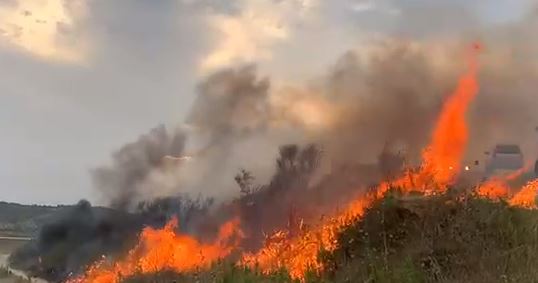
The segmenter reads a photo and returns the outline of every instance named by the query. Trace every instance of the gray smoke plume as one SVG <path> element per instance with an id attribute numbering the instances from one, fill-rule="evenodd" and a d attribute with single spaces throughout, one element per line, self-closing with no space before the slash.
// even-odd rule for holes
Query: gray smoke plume
<path id="1" fill-rule="evenodd" d="M 480 78 L 482 91 L 475 104 L 470 116 L 472 137 L 470 150 L 477 155 L 497 143 L 513 143 L 521 145 L 528 161 L 535 159 L 538 152 L 537 135 L 534 130 L 538 123 L 538 113 L 535 106 L 538 102 L 537 90 L 535 82 L 538 77 L 538 57 L 535 51 L 538 46 L 538 14 L 534 12 L 521 22 L 510 24 L 504 27 L 493 30 L 488 30 L 483 39 L 485 46 L 485 55 L 482 59 L 482 69 Z"/>
<path id="2" fill-rule="evenodd" d="M 266 234 L 287 225 L 291 233 L 299 226 L 297 219 L 313 219 L 347 201 L 356 190 L 379 181 L 384 166 L 376 164 L 379 160 L 390 160 L 398 166 L 401 160 L 383 152 L 404 150 L 411 161 L 418 159 L 421 149 L 428 143 L 435 120 L 446 98 L 456 86 L 458 76 L 465 67 L 465 49 L 477 39 L 485 46 L 480 59 L 480 92 L 469 111 L 470 139 L 468 159 L 483 159 L 482 152 L 497 143 L 518 143 L 529 157 L 538 150 L 534 129 L 538 124 L 536 84 L 538 77 L 538 12 L 531 13 L 523 20 L 485 28 L 474 18 L 469 1 L 409 1 L 379 0 L 376 5 L 391 7 L 391 13 L 373 13 L 375 21 L 361 23 L 365 17 L 356 20 L 363 26 L 379 21 L 380 17 L 397 17 L 383 22 L 383 27 L 374 26 L 382 31 L 383 37 L 345 53 L 313 84 L 298 82 L 292 87 L 275 88 L 270 79 L 259 75 L 255 66 L 229 68 L 208 76 L 198 86 L 196 100 L 186 120 L 186 129 L 167 130 L 162 125 L 112 154 L 112 164 L 92 170 L 93 183 L 113 207 L 136 212 L 136 203 L 147 201 L 137 208 L 144 210 L 131 214 L 122 212 L 108 217 L 97 217 L 83 202 L 57 223 L 42 231 L 38 245 L 21 251 L 21 262 L 43 274 L 41 255 L 71 255 L 51 264 L 61 278 L 102 254 L 113 254 L 144 225 L 160 226 L 172 215 L 178 215 L 187 231 L 202 236 L 215 229 L 230 215 L 239 215 L 248 240 L 245 249 L 257 249 Z M 225 200 L 239 194 L 241 189 L 242 197 L 215 207 L 211 201 L 196 205 L 159 198 L 186 194 L 212 196 Z M 328 164 L 330 171 L 318 172 Z M 319 146 L 299 146 L 312 143 Z"/>
<path id="3" fill-rule="evenodd" d="M 363 60 L 355 51 L 342 57 L 328 77 L 325 88 L 326 99 L 339 106 L 336 122 L 320 134 L 320 139 L 335 160 L 373 162 L 387 144 L 398 149 L 403 147 L 410 159 L 417 160 L 421 151 L 429 141 L 433 125 L 444 100 L 453 90 L 464 65 L 464 53 L 451 50 L 453 44 L 463 51 L 467 39 L 433 50 L 428 47 L 430 43 L 422 43 L 420 47 L 393 41 L 377 50 L 374 56 Z M 533 159 L 536 153 L 536 134 L 534 130 L 538 122 L 538 116 L 532 107 L 538 102 L 534 82 L 538 76 L 536 61 L 523 59 L 535 56 L 525 47 L 530 45 L 527 39 L 517 38 L 507 33 L 503 37 L 496 33 L 494 37 L 486 33 L 482 40 L 486 48 L 481 56 L 480 91 L 468 114 L 470 137 L 466 163 L 472 160 L 484 160 L 483 152 L 491 148 L 497 143 L 514 143 L 522 146 L 529 159 Z M 516 29 L 516 35 L 522 36 L 523 31 Z M 438 57 L 447 62 L 437 63 Z M 505 41 L 513 43 L 506 47 Z M 462 62 L 457 64 L 449 62 Z"/>
<path id="4" fill-rule="evenodd" d="M 447 77 L 446 72 L 436 72 L 435 67 L 421 50 L 416 50 L 404 43 L 388 42 L 378 47 L 372 56 L 362 60 L 356 52 L 350 52 L 339 59 L 333 70 L 329 73 L 325 88 L 327 99 L 338 105 L 338 117 L 332 126 L 322 133 L 321 139 L 326 143 L 335 159 L 347 162 L 359 161 L 364 162 L 375 162 L 382 149 L 387 145 L 394 146 L 398 143 L 402 144 L 411 156 L 416 156 L 427 141 L 428 134 L 442 101 L 453 81 Z"/>
<path id="5" fill-rule="evenodd" d="M 480 79 L 481 91 L 468 116 L 471 129 L 471 136 L 468 159 L 483 159 L 482 152 L 496 143 L 512 142 L 521 144 L 530 153 L 534 142 L 534 128 L 538 118 L 531 107 L 537 103 L 533 83 L 537 76 L 535 55 L 537 23 L 534 13 L 523 21 L 504 25 L 493 30 L 482 28 L 466 11 L 463 23 L 456 16 L 463 3 L 425 6 L 435 14 L 447 12 L 431 26 L 423 26 L 422 18 L 406 6 L 399 7 L 390 1 L 399 12 L 399 18 L 413 17 L 413 21 L 387 29 L 385 37 L 350 51 L 340 57 L 324 76 L 313 84 L 290 88 L 272 89 L 269 78 L 260 78 L 254 65 L 227 69 L 208 76 L 198 87 L 196 100 L 185 122 L 191 130 L 188 134 L 181 132 L 176 135 L 189 140 L 187 150 L 167 146 L 172 138 L 162 134 L 157 135 L 159 150 L 151 150 L 145 137 L 115 154 L 113 167 L 97 169 L 94 174 L 97 186 L 121 207 L 133 201 L 187 192 L 197 194 L 225 197 L 237 192 L 232 177 L 243 168 L 251 170 L 262 182 L 270 177 L 274 171 L 272 163 L 280 145 L 292 143 L 316 143 L 324 149 L 324 162 L 334 164 L 375 163 L 384 149 L 404 150 L 410 161 L 417 160 L 423 147 L 428 143 L 435 120 L 444 100 L 456 86 L 458 76 L 465 67 L 465 50 L 473 42 L 479 39 L 485 46 L 481 59 Z M 161 160 L 167 155 L 191 157 L 190 161 L 163 164 Z"/>
<path id="6" fill-rule="evenodd" d="M 92 171 L 93 180 L 96 188 L 102 192 L 111 201 L 110 205 L 115 208 L 126 209 L 135 204 L 142 190 L 146 188 L 143 184 L 153 171 L 164 166 L 167 157 L 181 157 L 183 153 L 185 144 L 185 135 L 181 132 L 169 133 L 163 125 L 152 130 L 147 134 L 143 135 L 135 142 L 126 145 L 112 155 L 112 165 L 98 168 Z"/>
<path id="7" fill-rule="evenodd" d="M 111 201 L 111 205 L 118 208 L 129 209 L 138 201 L 186 193 L 222 196 L 217 192 L 228 185 L 228 192 L 236 189 L 232 178 L 241 167 L 248 167 L 255 170 L 257 159 L 250 161 L 246 155 L 254 154 L 259 158 L 259 150 L 266 149 L 266 158 L 273 158 L 278 148 L 278 143 L 274 143 L 273 151 L 269 150 L 266 142 L 259 142 L 260 138 L 267 129 L 270 118 L 269 91 L 269 80 L 258 78 L 255 66 L 246 66 L 215 73 L 199 84 L 195 102 L 185 122 L 188 130 L 177 130 L 170 132 L 161 126 L 140 137 L 138 141 L 124 146 L 112 156 L 113 165 L 95 169 L 92 173 L 95 186 Z M 191 146 L 186 148 L 187 137 Z"/>
<path id="8" fill-rule="evenodd" d="M 108 208 L 92 207 L 89 202 L 82 200 L 77 205 L 59 208 L 48 221 L 40 223 L 41 227 L 36 239 L 26 243 L 9 257 L 10 265 L 17 269 L 26 271 L 28 275 L 43 278 L 50 282 L 64 282 L 69 276 L 83 272 L 90 265 L 104 257 L 111 259 L 123 256 L 138 240 L 138 235 L 142 228 L 147 227 L 162 228 L 173 216 L 182 223 L 181 232 L 196 234 L 199 229 L 197 224 L 206 218 L 211 201 L 209 200 L 176 197 L 176 198 L 159 199 L 139 203 L 134 213 L 129 213 Z M 204 235 L 212 236 L 215 232 L 205 228 Z"/>
<path id="9" fill-rule="evenodd" d="M 506 11 L 491 16 L 486 6 L 491 5 L 480 1 L 412 1 L 382 0 L 380 1 L 364 1 L 372 4 L 372 10 L 357 18 L 357 23 L 365 29 L 384 34 L 385 37 L 424 46 L 430 45 L 437 49 L 435 57 L 429 56 L 428 61 L 444 61 L 430 72 L 451 71 L 453 74 L 446 77 L 445 81 L 454 84 L 459 66 L 449 66 L 462 61 L 463 57 L 457 50 L 461 50 L 464 45 L 476 41 L 482 42 L 485 47 L 481 56 L 480 82 L 481 90 L 468 116 L 471 128 L 471 136 L 468 159 L 484 159 L 483 152 L 498 143 L 513 143 L 520 144 L 529 159 L 533 159 L 538 151 L 534 129 L 538 121 L 538 116 L 532 107 L 538 100 L 533 82 L 537 79 L 538 62 L 535 50 L 538 46 L 538 10 L 535 1 L 507 1 Z M 527 14 L 509 19 L 518 6 L 527 6 Z"/>
<path id="10" fill-rule="evenodd" d="M 239 68 L 220 71 L 210 76 L 198 86 L 198 94 L 188 117 L 186 123 L 198 130 L 200 134 L 208 136 L 210 146 L 219 143 L 223 143 L 222 140 L 237 138 L 266 128 L 268 122 L 270 107 L 268 101 L 270 84 L 268 79 L 258 79 L 255 66 L 246 66 Z"/>
<path id="11" fill-rule="evenodd" d="M 236 158 L 234 151 L 237 145 L 250 138 L 264 133 L 268 126 L 270 106 L 268 101 L 270 85 L 268 78 L 258 78 L 256 67 L 251 65 L 233 69 L 228 69 L 220 71 L 210 76 L 198 85 L 196 99 L 185 123 L 193 129 L 191 137 L 201 144 L 194 153 L 194 160 L 189 164 L 189 168 L 184 168 L 198 176 L 188 183 L 189 191 L 199 191 L 215 195 L 219 189 L 230 191 L 220 187 L 233 186 L 232 177 L 239 169 L 241 161 Z"/>

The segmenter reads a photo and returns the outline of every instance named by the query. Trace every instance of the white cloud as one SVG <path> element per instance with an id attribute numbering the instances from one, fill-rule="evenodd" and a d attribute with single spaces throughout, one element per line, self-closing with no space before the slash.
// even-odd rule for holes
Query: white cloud
<path id="1" fill-rule="evenodd" d="M 351 9 L 356 12 L 361 12 L 370 11 L 376 9 L 376 6 L 374 2 L 372 1 L 360 1 L 362 2 L 355 3 L 351 5 Z"/>
<path id="2" fill-rule="evenodd" d="M 39 57 L 50 60 L 72 62 L 83 62 L 86 56 L 85 47 L 82 40 L 74 32 L 75 24 L 79 17 L 83 16 L 85 12 L 85 8 L 82 1 L 74 1 L 64 2 L 64 0 L 20 0 L 14 4 L 8 4 L 0 5 L 0 42 L 7 42 L 11 47 L 16 47 Z"/>
<path id="3" fill-rule="evenodd" d="M 238 63 L 268 60 L 272 58 L 272 49 L 278 44 L 290 38 L 294 30 L 313 14 L 317 5 L 317 0 L 296 0 L 282 1 L 260 0 L 240 0 L 240 11 L 236 14 L 214 14 L 209 16 L 210 25 L 219 33 L 216 45 L 202 61 L 200 66 L 203 72 Z"/>
<path id="4" fill-rule="evenodd" d="M 366 1 L 354 2 L 351 6 L 351 10 L 358 13 L 371 12 L 376 11 L 374 12 L 379 12 L 393 15 L 397 15 L 401 12 L 396 8 L 391 6 L 389 3 L 380 1 L 370 0 L 364 0 Z"/>

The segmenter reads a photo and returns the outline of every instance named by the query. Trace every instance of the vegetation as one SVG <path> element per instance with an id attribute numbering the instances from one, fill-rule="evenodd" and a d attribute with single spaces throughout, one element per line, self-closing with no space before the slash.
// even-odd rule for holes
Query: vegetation
<path id="1" fill-rule="evenodd" d="M 61 282 L 72 272 L 79 272 L 79 268 L 97 260 L 107 251 L 111 253 L 122 253 L 136 242 L 137 232 L 142 228 L 142 223 L 138 223 L 138 219 L 129 214 L 118 211 L 91 206 L 88 201 L 81 201 L 75 206 L 65 207 L 54 214 L 50 222 L 43 224 L 38 231 L 36 239 L 28 242 L 23 246 L 10 254 L 9 261 L 11 267 L 24 271 L 29 275 L 42 278 L 52 282 Z"/>
<path id="2" fill-rule="evenodd" d="M 0 267 L 0 279 L 5 278 L 11 275 L 11 273 L 8 268 L 1 266 Z"/>
<path id="3" fill-rule="evenodd" d="M 340 233 L 336 251 L 320 251 L 319 258 L 324 267 L 322 274 L 311 273 L 306 276 L 306 282 L 538 282 L 538 269 L 534 264 L 538 258 L 538 212 L 510 207 L 506 203 L 489 201 L 455 192 L 433 197 L 389 195 L 379 201 L 360 219 Z M 62 281 L 70 274 L 77 274 L 103 254 L 113 258 L 122 254 L 136 242 L 136 237 L 142 226 L 160 227 L 173 216 L 180 218 L 182 232 L 210 237 L 230 215 L 239 215 L 245 238 L 241 247 L 248 251 L 258 250 L 265 236 L 262 232 L 286 227 L 292 236 L 301 233 L 302 225 L 297 219 L 314 220 L 338 203 L 342 203 L 353 194 L 348 189 L 359 187 L 359 181 L 381 169 L 383 175 L 390 177 L 401 168 L 401 158 L 387 153 L 379 159 L 382 168 L 350 167 L 348 171 L 339 168 L 314 183 L 312 179 L 322 154 L 321 150 L 314 146 L 301 147 L 290 145 L 281 148 L 276 163 L 276 173 L 266 185 L 256 184 L 254 176 L 244 169 L 235 178 L 241 193 L 240 197 L 231 202 L 215 207 L 212 200 L 183 198 L 167 198 L 141 203 L 132 214 L 113 211 L 94 210 L 89 204 L 74 207 L 53 223 L 42 228 L 37 240 L 16 252 L 11 258 L 13 264 L 19 269 L 52 281 Z M 154 274 L 140 274 L 123 280 L 132 283 L 159 282 L 294 282 L 285 270 L 270 274 L 234 265 L 231 260 L 217 263 L 211 269 L 181 274 L 165 271 Z"/>
<path id="4" fill-rule="evenodd" d="M 36 232 L 40 223 L 49 216 L 59 209 L 59 207 L 15 204 L 15 203 L 0 202 L 0 236 L 31 236 Z"/>
<path id="5" fill-rule="evenodd" d="M 334 252 L 320 252 L 320 259 L 325 267 L 322 274 L 306 276 L 306 282 L 490 282 L 537 282 L 538 278 L 538 211 L 510 207 L 504 202 L 493 202 L 472 196 L 458 196 L 451 194 L 434 197 L 402 197 L 392 193 L 375 204 L 364 217 L 345 229 L 339 236 L 338 247 Z M 209 270 L 185 274 L 176 274 L 172 272 L 161 272 L 157 274 L 135 276 L 124 281 L 129 283 L 188 282 L 293 282 L 285 271 L 263 276 L 259 271 L 246 269 L 222 261 Z"/>
<path id="6" fill-rule="evenodd" d="M 238 198 L 226 203 L 215 205 L 211 199 L 193 198 L 186 196 L 158 199 L 141 203 L 130 213 L 108 209 L 94 208 L 88 203 L 82 202 L 75 206 L 62 209 L 54 214 L 52 221 L 42 221 L 43 225 L 36 232 L 36 239 L 14 252 L 10 257 L 11 265 L 30 274 L 53 281 L 61 281 L 71 274 L 78 274 L 90 264 L 104 255 L 108 258 L 114 258 L 124 253 L 133 246 L 142 227 L 147 226 L 159 228 L 173 217 L 178 218 L 182 232 L 195 235 L 203 240 L 213 238 L 219 227 L 232 216 L 239 215 L 242 228 L 245 235 L 242 248 L 251 251 L 259 249 L 265 238 L 263 231 L 272 231 L 284 227 L 292 233 L 299 233 L 300 224 L 296 219 L 306 219 L 317 218 L 336 203 L 342 203 L 350 194 L 350 188 L 358 187 L 357 180 L 362 180 L 365 175 L 370 175 L 371 171 L 353 167 L 348 170 L 334 170 L 339 174 L 330 174 L 315 182 L 311 181 L 322 156 L 322 150 L 313 145 L 302 147 L 295 145 L 287 145 L 281 147 L 275 163 L 275 172 L 268 184 L 257 184 L 253 175 L 244 169 L 235 178 L 241 193 Z"/>
<path id="7" fill-rule="evenodd" d="M 538 222 L 538 212 L 510 207 L 504 203 L 496 203 L 473 197 L 456 200 L 456 197 L 446 195 L 433 198 L 403 199 L 390 196 L 381 201 L 359 222 L 345 230 L 340 236 L 338 249 L 333 253 L 324 255 L 327 273 L 325 276 L 335 282 L 521 282 L 535 282 L 538 277 L 538 269 L 535 264 L 538 259 L 538 234 L 536 229 Z"/>
<path id="8" fill-rule="evenodd" d="M 179 274 L 169 271 L 165 271 L 154 274 L 140 274 L 125 280 L 124 283 L 167 283 L 174 282 L 178 283 L 197 282 L 224 282 L 237 283 L 260 282 L 264 283 L 275 282 L 291 282 L 292 280 L 285 271 L 278 272 L 271 274 L 263 274 L 259 271 L 238 267 L 229 263 L 221 262 L 216 264 L 215 264 L 211 270 L 207 272 L 199 272 L 187 274 Z"/>
<path id="9" fill-rule="evenodd" d="M 70 210 L 74 206 L 57 205 L 59 206 L 33 205 L 26 205 L 14 203 L 2 202 L 0 200 L 0 236 L 28 237 L 32 237 L 36 236 L 43 225 L 56 221 L 59 216 Z M 106 213 L 109 209 L 98 207 L 91 208 L 97 213 Z"/>
<path id="10" fill-rule="evenodd" d="M 22 283 L 30 283 L 31 281 L 30 279 L 22 278 L 14 275 L 8 268 L 1 266 L 0 267 L 0 282 L 4 282 L 3 280 L 7 281 L 5 282 Z M 9 282 L 8 280 L 9 278 Z"/>

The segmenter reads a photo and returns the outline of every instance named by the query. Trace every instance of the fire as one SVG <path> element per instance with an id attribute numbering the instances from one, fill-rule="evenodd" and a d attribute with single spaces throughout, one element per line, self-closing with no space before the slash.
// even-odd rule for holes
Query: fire
<path id="1" fill-rule="evenodd" d="M 173 219 L 162 229 L 145 228 L 141 233 L 138 245 L 131 250 L 125 258 L 113 264 L 108 264 L 104 260 L 90 267 L 82 277 L 72 279 L 67 282 L 74 283 L 90 282 L 97 283 L 112 283 L 121 282 L 121 279 L 139 273 L 150 273 L 162 270 L 170 270 L 178 272 L 190 271 L 205 267 L 219 259 L 228 256 L 238 243 L 234 240 L 234 236 L 242 236 L 237 219 L 227 222 L 221 227 L 217 238 L 213 243 L 205 244 L 188 235 L 178 233 L 175 231 L 178 225 L 177 220 Z"/>
<path id="2" fill-rule="evenodd" d="M 337 247 L 337 235 L 343 228 L 362 216 L 375 201 L 381 198 L 392 188 L 397 188 L 404 192 L 418 191 L 428 194 L 445 191 L 461 170 L 461 163 L 468 137 L 468 129 L 464 118 L 469 105 L 478 92 L 477 71 L 478 67 L 477 56 L 479 48 L 474 47 L 469 57 L 469 68 L 460 79 L 456 89 L 444 104 L 433 133 L 431 143 L 424 152 L 422 158 L 422 166 L 416 170 L 410 170 L 402 177 L 393 181 L 380 184 L 372 191 L 352 201 L 344 210 L 324 219 L 320 224 L 304 230 L 296 237 L 281 231 L 275 234 L 259 252 L 243 254 L 239 264 L 260 269 L 265 273 L 285 268 L 293 278 L 302 279 L 308 270 L 319 272 L 324 268 L 318 258 L 319 250 L 334 251 Z M 139 244 L 122 260 L 112 265 L 102 262 L 91 267 L 81 279 L 76 279 L 72 282 L 118 283 L 121 278 L 132 275 L 138 272 L 148 273 L 166 269 L 181 272 L 190 271 L 206 267 L 216 260 L 230 254 L 237 244 L 231 240 L 238 229 L 238 221 L 231 221 L 223 226 L 216 241 L 210 244 L 203 244 L 190 236 L 178 234 L 174 231 L 178 223 L 172 222 L 161 230 L 147 228 L 141 234 Z"/>
<path id="3" fill-rule="evenodd" d="M 477 188 L 476 192 L 478 196 L 494 200 L 503 199 L 509 196 L 509 189 L 506 181 L 502 179 L 495 178 L 486 182 Z"/>
<path id="4" fill-rule="evenodd" d="M 323 267 L 318 260 L 318 254 L 320 250 L 333 251 L 337 245 L 337 234 L 344 227 L 356 219 L 361 217 L 374 201 L 381 198 L 392 188 L 398 188 L 405 192 L 416 190 L 431 194 L 431 188 L 443 192 L 460 171 L 461 163 L 468 137 L 468 130 L 465 119 L 465 114 L 470 103 L 478 92 L 477 72 L 478 66 L 477 60 L 478 48 L 474 48 L 470 54 L 468 71 L 462 76 L 455 91 L 445 103 L 436 125 L 430 146 L 424 151 L 422 167 L 416 172 L 410 171 L 404 176 L 390 183 L 386 182 L 379 185 L 376 190 L 350 203 L 343 212 L 335 215 L 309 231 L 304 231 L 300 237 L 278 241 L 273 241 L 257 253 L 244 255 L 242 263 L 248 266 L 257 267 L 266 272 L 274 271 L 283 268 L 287 269 L 292 277 L 302 279 L 307 270 L 320 271 Z"/>
<path id="5" fill-rule="evenodd" d="M 444 104 L 443 109 L 438 119 L 436 128 L 435 128 L 431 145 L 426 149 L 423 155 L 423 169 L 431 175 L 434 182 L 438 184 L 447 184 L 451 182 L 457 172 L 461 170 L 461 162 L 468 140 L 468 128 L 465 119 L 465 114 L 470 103 L 474 99 L 478 92 L 478 87 L 477 74 L 478 64 L 476 54 L 479 49 L 476 44 L 472 48 L 468 61 L 469 67 L 466 73 L 460 78 L 458 86 L 455 91 Z"/>
<path id="6" fill-rule="evenodd" d="M 509 205 L 516 206 L 531 209 L 537 209 L 536 202 L 536 198 L 538 190 L 538 178 L 529 182 L 517 193 L 509 200 Z"/>
<path id="7" fill-rule="evenodd" d="M 254 254 L 245 254 L 241 260 L 241 264 L 259 268 L 265 272 L 275 271 L 284 268 L 288 271 L 293 278 L 302 278 L 307 270 L 321 271 L 322 267 L 321 263 L 317 260 L 318 254 L 321 249 L 332 251 L 337 247 L 337 234 L 341 228 L 352 223 L 358 217 L 362 216 L 366 210 L 376 198 L 376 194 L 371 194 L 366 197 L 360 198 L 351 203 L 343 213 L 334 217 L 330 218 L 321 225 L 307 231 L 303 231 L 303 234 L 294 239 L 282 238 L 278 241 L 271 241 L 270 244 Z"/>
<path id="8" fill-rule="evenodd" d="M 494 200 L 505 199 L 509 197 L 511 188 L 507 183 L 516 179 L 523 175 L 531 166 L 530 162 L 520 169 L 511 173 L 507 175 L 503 176 L 494 177 L 482 184 L 476 188 L 476 192 L 478 196 Z"/>
<path id="9" fill-rule="evenodd" d="M 507 182 L 517 179 L 521 176 L 530 168 L 531 164 L 526 164 L 524 167 L 512 173 L 505 176 L 495 177 L 477 187 L 476 192 L 479 196 L 493 200 L 504 199 L 508 199 L 508 205 L 530 209 L 537 209 L 536 200 L 538 192 L 538 179 L 531 180 L 525 185 L 514 195 L 510 199 L 510 188 Z"/>

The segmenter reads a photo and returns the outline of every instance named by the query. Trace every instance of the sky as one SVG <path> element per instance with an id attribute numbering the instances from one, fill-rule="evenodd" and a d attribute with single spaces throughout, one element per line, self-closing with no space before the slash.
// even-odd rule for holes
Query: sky
<path id="1" fill-rule="evenodd" d="M 433 36 L 441 31 L 445 34 L 465 32 L 469 26 L 494 26 L 517 20 L 527 13 L 533 0 L 435 0 L 222 0 L 0 0 L 0 183 L 0 200 L 27 203 L 59 204 L 75 202 L 82 198 L 94 201 L 98 199 L 91 183 L 89 169 L 108 162 L 112 152 L 160 123 L 172 127 L 182 123 L 194 99 L 197 83 L 217 69 L 244 63 L 256 63 L 264 74 L 269 75 L 278 82 L 305 80 L 319 74 L 346 50 L 356 48 L 378 34 L 400 34 L 411 37 Z M 432 8 L 432 16 L 421 15 L 424 7 Z"/>

